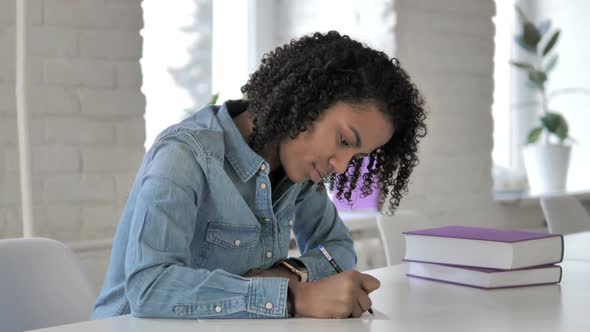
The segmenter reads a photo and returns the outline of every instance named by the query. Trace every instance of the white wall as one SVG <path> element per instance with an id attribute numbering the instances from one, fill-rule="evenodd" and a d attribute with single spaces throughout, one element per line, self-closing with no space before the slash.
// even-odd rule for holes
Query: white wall
<path id="1" fill-rule="evenodd" d="M 131 183 L 144 152 L 145 126 L 143 117 L 145 104 L 140 88 L 142 80 L 139 62 L 143 43 L 139 31 L 143 24 L 140 0 L 28 0 L 29 107 L 32 148 L 33 198 L 36 236 L 50 237 L 69 243 L 86 240 L 111 239 Z M 21 236 L 22 232 L 20 209 L 15 98 L 15 0 L 0 1 L 0 238 Z"/>
<path id="2" fill-rule="evenodd" d="M 402 201 L 401 208 L 415 209 L 424 213 L 436 224 L 458 224 L 513 228 L 525 228 L 540 227 L 544 224 L 539 206 L 521 207 L 496 203 L 492 198 L 491 158 L 493 121 L 491 115 L 493 85 L 494 26 L 491 19 L 495 12 L 494 2 L 490 0 L 452 0 L 445 1 L 423 0 L 397 0 L 396 4 L 397 24 L 395 28 L 397 56 L 414 79 L 426 98 L 430 113 L 427 121 L 429 133 L 423 142 L 420 152 L 420 164 L 412 176 L 409 195 Z"/>

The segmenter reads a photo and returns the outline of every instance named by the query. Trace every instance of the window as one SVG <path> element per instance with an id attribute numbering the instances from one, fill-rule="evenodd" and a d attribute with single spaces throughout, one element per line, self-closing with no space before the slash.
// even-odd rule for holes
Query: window
<path id="1" fill-rule="evenodd" d="M 494 138 L 493 161 L 495 165 L 508 169 L 511 168 L 510 147 L 510 122 L 509 118 L 510 110 L 510 67 L 509 63 L 511 50 L 511 43 L 513 32 L 513 1 L 496 1 L 496 15 L 493 20 L 496 32 L 494 39 L 495 46 L 494 65 L 494 93 L 492 111 L 494 122 Z"/>
<path id="2" fill-rule="evenodd" d="M 241 98 L 240 88 L 247 80 L 250 73 L 255 70 L 263 54 L 303 34 L 319 31 L 337 30 L 392 55 L 394 42 L 393 33 L 394 18 L 392 1 L 388 0 L 373 0 L 361 2 L 350 0 L 312 0 L 304 2 L 252 0 L 242 1 L 184 0 L 169 2 L 156 0 L 144 0 L 143 57 L 141 61 L 144 79 L 142 90 L 146 97 L 146 148 L 150 147 L 159 132 L 182 119 L 191 111 L 198 110 L 208 102 L 212 94 L 220 93 L 219 101 Z"/>
<path id="3" fill-rule="evenodd" d="M 586 129 L 590 119 L 587 105 L 590 100 L 590 78 L 582 73 L 588 72 L 590 65 L 590 47 L 580 42 L 590 31 L 584 14 L 590 9 L 590 3 L 583 1 L 574 1 L 566 6 L 561 6 L 557 3 L 522 0 L 518 1 L 530 20 L 537 24 L 548 17 L 554 28 L 560 28 L 562 33 L 555 49 L 559 56 L 559 60 L 548 81 L 548 92 L 576 87 L 578 92 L 559 95 L 549 101 L 549 107 L 562 113 L 569 123 L 570 135 L 578 141 L 573 146 L 570 162 L 567 187 L 568 191 L 590 191 L 590 178 L 587 174 L 590 163 L 590 132 Z M 515 1 L 496 1 L 496 16 L 494 20 L 496 27 L 495 45 L 494 96 L 493 112 L 494 124 L 494 148 L 493 153 L 495 191 L 521 191 L 526 189 L 526 175 L 522 159 L 522 148 L 529 129 L 536 124 L 537 119 L 535 106 L 523 107 L 534 96 L 526 86 L 527 82 L 526 75 L 508 64 L 510 58 L 521 59 L 525 58 L 513 41 L 517 30 L 514 5 Z"/>
<path id="4" fill-rule="evenodd" d="M 143 77 L 142 91 L 146 97 L 146 150 L 150 147 L 154 139 L 162 130 L 184 118 L 189 110 L 203 106 L 210 100 L 211 92 L 211 0 L 177 0 L 170 2 L 155 0 L 144 0 L 142 4 L 144 13 L 144 27 L 141 32 L 143 39 L 143 55 L 141 62 Z"/>
<path id="5" fill-rule="evenodd" d="M 512 56 L 512 43 L 515 23 L 514 0 L 496 1 L 496 15 L 493 19 L 496 32 L 494 38 L 495 49 L 494 60 L 494 89 L 492 111 L 494 126 L 493 139 L 494 145 L 492 154 L 493 168 L 494 191 L 498 192 L 511 191 L 521 191 L 526 189 L 526 177 L 520 151 L 521 147 L 519 138 L 521 137 L 520 129 L 516 124 L 515 118 L 516 114 L 511 105 L 511 98 L 512 86 L 511 79 L 512 69 L 509 63 Z"/>

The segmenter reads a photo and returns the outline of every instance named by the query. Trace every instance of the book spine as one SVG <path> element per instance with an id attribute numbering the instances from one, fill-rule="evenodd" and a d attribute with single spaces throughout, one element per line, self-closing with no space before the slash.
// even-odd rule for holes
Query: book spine
<path id="1" fill-rule="evenodd" d="M 561 243 L 561 257 L 558 263 L 562 262 L 564 258 L 564 239 L 563 235 L 560 235 Z"/>

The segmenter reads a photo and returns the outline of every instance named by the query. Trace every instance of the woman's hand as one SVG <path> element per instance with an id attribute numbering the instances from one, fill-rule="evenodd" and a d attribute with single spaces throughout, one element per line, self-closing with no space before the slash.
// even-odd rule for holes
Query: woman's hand
<path id="1" fill-rule="evenodd" d="M 352 270 L 348 270 L 338 274 L 318 281 L 305 283 L 288 283 L 295 299 L 295 311 L 298 316 L 321 318 L 338 318 L 359 317 L 366 311 L 371 308 L 372 303 L 368 294 L 380 287 L 380 283 L 375 277 Z"/>

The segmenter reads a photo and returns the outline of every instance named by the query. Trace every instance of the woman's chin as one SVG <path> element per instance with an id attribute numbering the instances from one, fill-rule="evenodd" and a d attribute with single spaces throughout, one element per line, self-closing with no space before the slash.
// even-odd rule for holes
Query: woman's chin
<path id="1" fill-rule="evenodd" d="M 298 184 L 303 183 L 310 180 L 310 178 L 302 174 L 300 176 L 299 174 L 295 175 L 291 174 L 288 172 L 286 172 L 286 177 L 292 182 Z"/>

